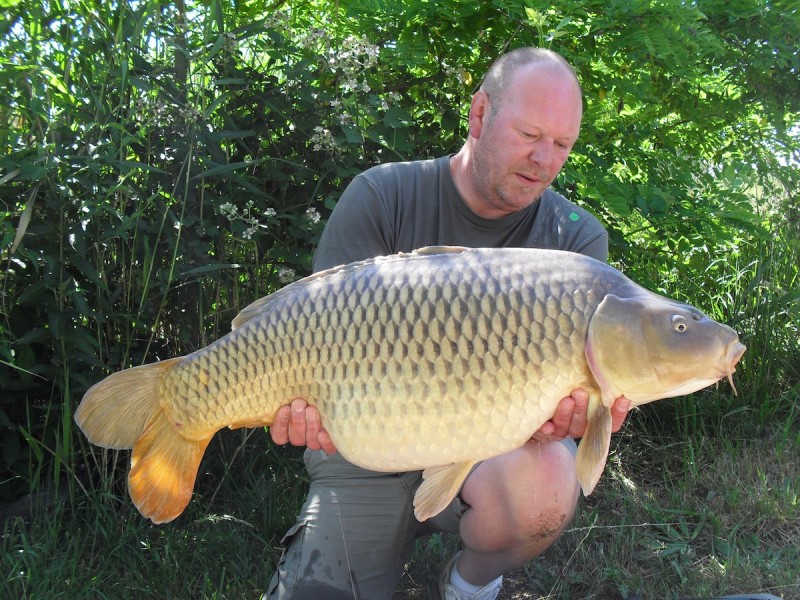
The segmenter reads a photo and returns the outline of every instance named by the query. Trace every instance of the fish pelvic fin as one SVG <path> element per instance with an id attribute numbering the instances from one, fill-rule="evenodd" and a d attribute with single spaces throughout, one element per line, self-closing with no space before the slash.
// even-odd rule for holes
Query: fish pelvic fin
<path id="1" fill-rule="evenodd" d="M 101 447 L 117 449 L 131 449 L 155 414 L 162 406 L 160 383 L 167 372 L 183 359 L 179 357 L 156 363 L 135 367 L 114 373 L 91 387 L 85 394 L 75 413 L 75 421 L 90 442 Z"/>
<path id="2" fill-rule="evenodd" d="M 576 460 L 577 478 L 586 497 L 592 493 L 603 473 L 609 451 L 612 429 L 612 421 L 610 409 L 596 398 L 590 401 L 588 420 L 585 433 L 579 444 Z"/>
<path id="3" fill-rule="evenodd" d="M 129 493 L 134 504 L 143 516 L 157 524 L 172 521 L 182 513 L 190 501 L 201 459 L 215 431 L 204 432 L 187 437 L 162 409 L 157 411 L 134 446 L 128 482 Z"/>
<path id="4" fill-rule="evenodd" d="M 429 467 L 423 471 L 423 482 L 418 489 L 414 498 L 415 517 L 421 522 L 430 518 L 443 511 L 458 493 L 461 487 L 477 461 L 466 461 L 437 467 Z"/>

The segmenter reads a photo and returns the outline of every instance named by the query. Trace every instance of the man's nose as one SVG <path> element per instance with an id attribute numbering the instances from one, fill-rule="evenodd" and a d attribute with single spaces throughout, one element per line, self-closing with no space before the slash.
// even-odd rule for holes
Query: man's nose
<path id="1" fill-rule="evenodd" d="M 538 140 L 534 143 L 529 155 L 529 160 L 533 163 L 540 166 L 546 166 L 551 163 L 554 153 L 553 141 L 541 139 L 543 140 Z"/>

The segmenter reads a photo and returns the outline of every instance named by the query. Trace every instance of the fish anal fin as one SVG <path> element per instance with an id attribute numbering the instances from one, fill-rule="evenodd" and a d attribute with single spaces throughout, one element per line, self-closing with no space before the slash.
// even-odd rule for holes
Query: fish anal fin
<path id="1" fill-rule="evenodd" d="M 234 422 L 227 426 L 231 429 L 267 427 L 270 426 L 273 422 L 274 417 L 269 417 L 257 418 Z"/>
<path id="2" fill-rule="evenodd" d="M 466 461 L 437 467 L 429 467 L 423 471 L 423 482 L 418 489 L 414 498 L 415 517 L 422 522 L 434 516 L 444 510 L 457 494 L 473 467 L 478 461 Z"/>
<path id="3" fill-rule="evenodd" d="M 143 516 L 158 524 L 172 521 L 182 513 L 190 501 L 201 459 L 215 431 L 204 432 L 190 437 L 183 435 L 179 428 L 162 411 L 158 411 L 135 444 L 131 460 L 131 470 L 128 477 L 129 492 L 134 504 Z"/>
<path id="4" fill-rule="evenodd" d="M 610 409 L 598 400 L 590 401 L 589 414 L 585 433 L 579 444 L 576 461 L 577 477 L 585 496 L 590 495 L 601 478 L 609 452 L 612 429 L 612 421 Z"/>

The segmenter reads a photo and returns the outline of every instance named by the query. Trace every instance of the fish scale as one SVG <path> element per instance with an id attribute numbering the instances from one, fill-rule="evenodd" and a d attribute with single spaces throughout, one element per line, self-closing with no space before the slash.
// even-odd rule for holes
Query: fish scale
<path id="1" fill-rule="evenodd" d="M 415 499 L 415 513 L 421 521 L 440 511 L 454 496 L 475 462 L 521 447 L 553 414 L 560 400 L 580 386 L 590 397 L 587 431 L 577 457 L 579 481 L 588 494 L 597 482 L 606 458 L 611 432 L 610 405 L 623 393 L 635 404 L 698 389 L 730 374 L 744 349 L 734 332 L 691 307 L 650 293 L 607 265 L 581 255 L 551 250 L 428 248 L 414 253 L 369 259 L 310 276 L 248 306 L 234 320 L 232 332 L 191 355 L 115 373 L 89 389 L 80 405 L 75 419 L 93 443 L 116 448 L 133 448 L 128 489 L 141 513 L 159 523 L 177 517 L 189 501 L 199 463 L 211 437 L 221 428 L 271 425 L 276 410 L 298 396 L 315 405 L 338 450 L 355 465 L 378 471 L 425 470 Z M 692 332 L 677 334 L 676 319 Z M 648 364 L 658 362 L 658 375 Z"/>
<path id="2" fill-rule="evenodd" d="M 429 413 L 457 414 L 450 426 L 456 431 L 472 428 L 481 418 L 493 423 L 513 422 L 478 441 L 451 442 L 437 457 L 438 465 L 461 461 L 474 454 L 496 454 L 520 445 L 533 432 L 522 430 L 518 424 L 541 420 L 542 407 L 526 400 L 540 394 L 557 400 L 571 391 L 575 381 L 572 349 L 582 344 L 588 322 L 585 312 L 576 312 L 571 297 L 557 283 L 549 286 L 541 279 L 528 286 L 523 268 L 492 271 L 478 254 L 470 261 L 459 261 L 458 271 L 438 269 L 445 277 L 432 277 L 429 271 L 394 272 L 383 270 L 375 280 L 368 269 L 344 280 L 332 278 L 280 298 L 281 304 L 270 307 L 273 318 L 257 320 L 238 330 L 219 345 L 193 355 L 169 376 L 177 382 L 167 393 L 175 399 L 176 419 L 225 426 L 234 414 L 241 420 L 255 420 L 297 396 L 317 404 L 341 453 L 366 468 L 391 471 L 421 469 L 431 465 L 430 451 L 419 445 L 418 439 L 433 439 L 442 434 L 441 425 L 430 420 Z M 192 389 L 186 394 L 184 369 L 199 369 L 215 380 L 223 373 L 240 376 L 227 381 L 227 390 L 214 390 L 205 404 L 210 408 L 223 404 L 228 410 L 203 414 L 202 392 Z M 505 344 L 495 331 L 509 331 L 508 314 L 513 314 L 517 330 L 534 332 L 524 343 Z M 245 350 L 254 346 L 260 349 L 255 372 L 267 374 L 253 380 L 236 365 L 252 363 Z M 332 370 L 316 355 L 330 353 L 332 342 L 338 350 L 338 363 Z M 578 382 L 589 388 L 592 378 L 585 366 Z M 405 427 L 395 427 L 385 421 L 403 420 Z M 317 327 L 310 327 L 312 314 L 318 318 Z M 516 299 L 501 290 L 517 290 Z M 440 257 L 453 262 L 454 255 L 444 254 Z M 371 448 L 379 443 L 385 450 Z M 495 401 L 500 394 L 505 402 Z M 506 305 L 506 311 L 494 309 Z"/>

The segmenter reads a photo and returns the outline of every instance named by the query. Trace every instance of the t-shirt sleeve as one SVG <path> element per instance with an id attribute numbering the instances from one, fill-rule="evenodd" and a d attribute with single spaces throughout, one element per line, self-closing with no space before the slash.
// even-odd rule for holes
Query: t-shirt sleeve
<path id="1" fill-rule="evenodd" d="M 608 262 L 608 233 L 596 217 L 589 211 L 571 202 L 552 190 L 548 190 L 542 199 L 532 240 L 534 246 L 555 248 L 583 254 L 604 262 Z"/>
<path id="2" fill-rule="evenodd" d="M 578 252 L 604 262 L 608 262 L 609 251 L 608 236 L 607 232 L 598 224 L 599 230 L 595 231 L 596 235 L 585 242 L 577 251 Z"/>
<path id="3" fill-rule="evenodd" d="M 387 209 L 380 195 L 366 177 L 359 175 L 354 178 L 342 194 L 327 223 L 313 258 L 313 268 L 315 272 L 342 264 L 383 255 L 391 254 L 393 232 Z"/>

